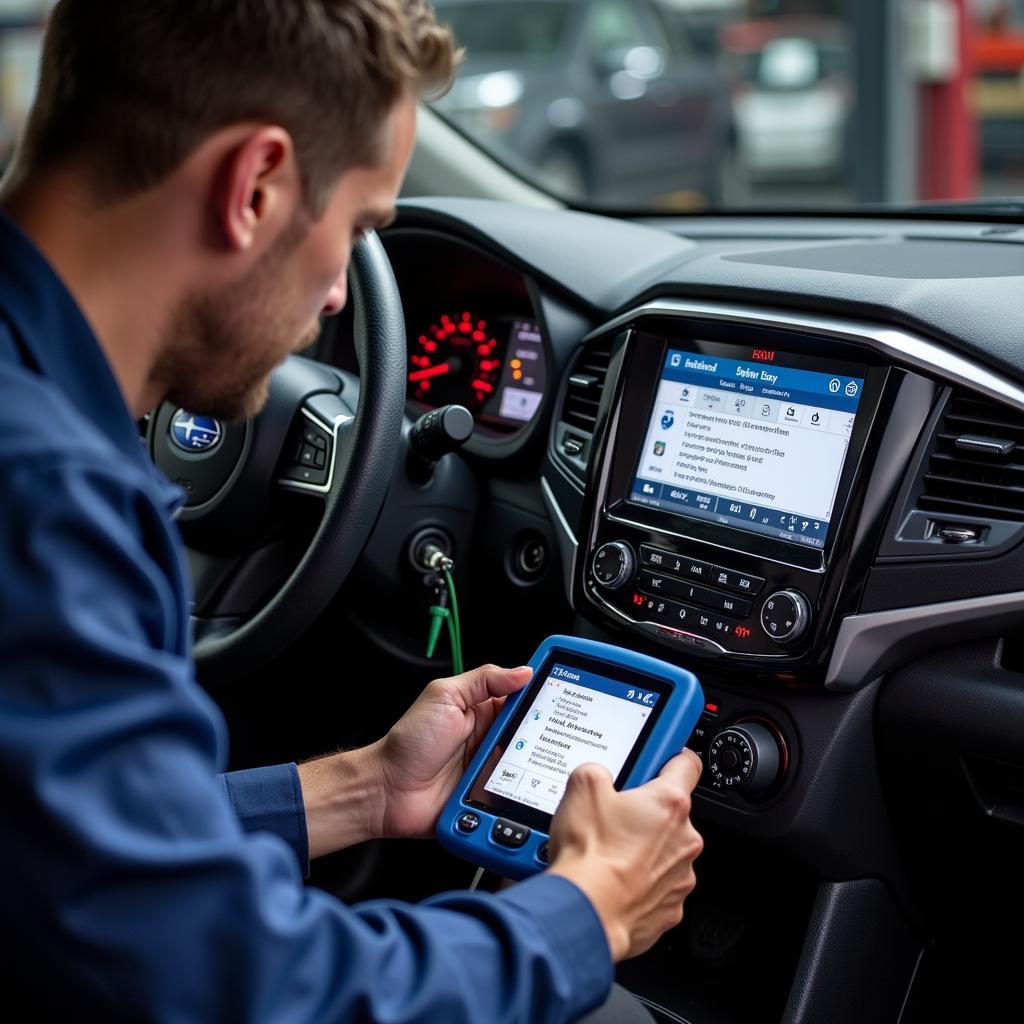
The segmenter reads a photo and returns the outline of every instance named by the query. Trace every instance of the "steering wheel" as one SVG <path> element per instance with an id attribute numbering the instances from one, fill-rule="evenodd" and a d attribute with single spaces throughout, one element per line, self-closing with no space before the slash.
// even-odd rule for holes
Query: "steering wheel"
<path id="1" fill-rule="evenodd" d="M 360 375 L 358 379 L 314 360 L 292 356 L 272 373 L 268 403 L 258 416 L 242 424 L 227 424 L 164 404 L 150 416 L 147 438 L 154 462 L 189 495 L 178 517 L 192 574 L 194 655 L 198 675 L 208 683 L 223 683 L 253 670 L 291 645 L 326 607 L 348 575 L 376 524 L 390 483 L 400 439 L 405 401 L 406 336 L 401 300 L 387 255 L 377 236 L 370 232 L 353 250 L 348 286 L 354 306 L 354 336 Z M 283 504 L 291 506 L 291 516 L 281 516 Z M 312 505 L 296 512 L 295 503 Z"/>

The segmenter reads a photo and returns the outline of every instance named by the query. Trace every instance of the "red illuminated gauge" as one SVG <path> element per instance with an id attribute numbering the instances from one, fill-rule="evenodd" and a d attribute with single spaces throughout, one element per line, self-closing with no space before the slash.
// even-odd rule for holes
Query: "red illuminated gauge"
<path id="1" fill-rule="evenodd" d="M 445 314 L 410 346 L 408 381 L 410 396 L 418 401 L 437 407 L 449 404 L 462 404 L 471 409 L 479 409 L 494 395 L 500 379 L 502 360 L 498 342 L 491 334 L 485 320 L 475 317 L 469 311 L 450 316 Z"/>

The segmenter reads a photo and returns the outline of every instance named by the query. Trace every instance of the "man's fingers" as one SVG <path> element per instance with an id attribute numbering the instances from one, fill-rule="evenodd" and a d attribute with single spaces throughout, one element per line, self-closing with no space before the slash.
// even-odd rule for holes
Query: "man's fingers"
<path id="1" fill-rule="evenodd" d="M 455 692 L 467 707 L 480 704 L 492 697 L 502 697 L 516 692 L 528 683 L 532 676 L 532 669 L 527 666 L 515 668 L 502 668 L 489 663 L 462 674 L 442 681 L 446 692 Z"/>
<path id="2" fill-rule="evenodd" d="M 596 762 L 586 762 L 581 764 L 570 774 L 567 784 L 567 788 L 572 789 L 583 787 L 587 787 L 599 790 L 613 789 L 614 781 L 609 771 L 602 765 Z"/>
<path id="3" fill-rule="evenodd" d="M 659 777 L 679 785 L 683 787 L 687 793 L 692 793 L 698 782 L 703 769 L 703 765 L 698 755 L 688 748 L 684 748 L 683 752 L 669 760 L 659 773 Z"/>

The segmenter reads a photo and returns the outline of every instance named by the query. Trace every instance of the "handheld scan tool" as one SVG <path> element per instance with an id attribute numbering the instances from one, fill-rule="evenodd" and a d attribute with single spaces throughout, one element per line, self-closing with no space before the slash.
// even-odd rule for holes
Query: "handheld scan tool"
<path id="1" fill-rule="evenodd" d="M 444 809 L 437 825 L 437 837 L 445 848 L 468 861 L 515 880 L 543 870 L 548 860 L 548 836 L 552 818 L 562 798 L 569 775 L 580 763 L 597 762 L 609 770 L 617 789 L 636 787 L 655 777 L 670 758 L 681 752 L 704 706 L 704 697 L 694 674 L 654 658 L 606 644 L 567 636 L 553 636 L 544 641 L 528 663 L 535 673 L 528 686 L 509 698 Z"/>

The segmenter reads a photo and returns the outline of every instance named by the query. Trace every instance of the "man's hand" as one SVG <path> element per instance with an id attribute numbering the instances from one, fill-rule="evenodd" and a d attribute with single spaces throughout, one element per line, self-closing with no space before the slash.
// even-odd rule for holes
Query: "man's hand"
<path id="1" fill-rule="evenodd" d="M 310 858 L 315 858 L 368 839 L 383 837 L 424 837 L 431 834 L 444 805 L 508 695 L 526 686 L 532 674 L 530 668 L 505 669 L 487 665 L 461 675 L 432 682 L 384 738 L 367 747 L 322 758 L 298 766 L 306 812 Z"/>
<path id="2" fill-rule="evenodd" d="M 381 835 L 397 837 L 423 837 L 431 834 L 444 805 L 504 703 L 505 697 L 519 690 L 529 682 L 533 671 L 529 668 L 503 669 L 493 665 L 486 665 L 462 675 L 433 681 L 388 734 L 374 746 L 384 785 L 384 802 Z"/>
<path id="3" fill-rule="evenodd" d="M 703 841 L 689 820 L 691 794 L 703 769 L 699 757 L 687 750 L 667 763 L 658 778 L 638 788 L 617 793 L 608 771 L 596 764 L 582 765 L 573 773 L 552 824 L 551 837 L 552 860 L 551 873 L 562 875 L 577 884 L 592 902 L 604 926 L 615 962 L 646 952 L 665 931 L 682 921 L 683 901 L 696 885 L 693 863 L 702 851 Z"/>

